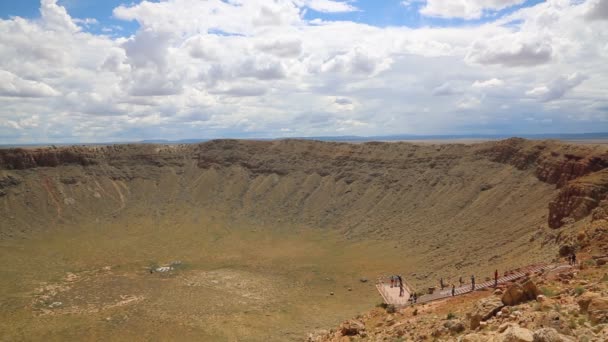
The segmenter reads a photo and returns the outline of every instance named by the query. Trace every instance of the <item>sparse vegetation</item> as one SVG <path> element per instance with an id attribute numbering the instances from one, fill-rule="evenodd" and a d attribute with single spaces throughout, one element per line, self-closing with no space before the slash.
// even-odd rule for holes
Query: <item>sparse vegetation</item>
<path id="1" fill-rule="evenodd" d="M 548 287 L 541 287 L 541 291 L 544 296 L 549 297 L 553 297 L 557 294 L 556 293 L 555 289 Z"/>

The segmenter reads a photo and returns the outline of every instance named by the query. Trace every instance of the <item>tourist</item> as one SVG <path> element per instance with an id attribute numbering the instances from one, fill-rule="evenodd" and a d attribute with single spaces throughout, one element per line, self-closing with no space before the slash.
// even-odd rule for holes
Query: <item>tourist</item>
<path id="1" fill-rule="evenodd" d="M 572 256 L 572 265 L 575 266 L 576 266 L 576 255 L 573 251 Z"/>
<path id="2" fill-rule="evenodd" d="M 395 283 L 395 276 L 393 275 L 390 276 L 391 286 L 389 287 L 393 288 Z"/>
<path id="3" fill-rule="evenodd" d="M 401 281 L 399 284 L 400 291 L 399 296 L 402 297 L 404 296 L 404 289 L 403 284 Z"/>
<path id="4" fill-rule="evenodd" d="M 475 289 L 475 279 L 474 275 L 471 275 L 471 287 L 472 285 L 471 289 L 473 289 L 470 291 L 474 291 Z"/>
<path id="5" fill-rule="evenodd" d="M 462 280 L 462 276 L 459 277 L 459 283 L 461 287 L 464 283 L 463 278 Z"/>
<path id="6" fill-rule="evenodd" d="M 451 286 L 451 292 L 452 296 L 455 296 L 455 286 L 453 283 Z"/>
<path id="7" fill-rule="evenodd" d="M 444 283 L 443 278 L 440 278 L 440 284 L 441 290 L 443 290 L 445 286 L 444 287 Z"/>
<path id="8" fill-rule="evenodd" d="M 495 270 L 494 277 L 494 287 L 496 288 L 498 284 L 498 270 Z"/>

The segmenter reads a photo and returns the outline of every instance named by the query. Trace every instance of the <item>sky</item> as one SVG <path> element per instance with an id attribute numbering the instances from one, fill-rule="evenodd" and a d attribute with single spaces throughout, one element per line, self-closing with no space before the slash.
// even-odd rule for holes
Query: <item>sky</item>
<path id="1" fill-rule="evenodd" d="M 0 3 L 0 144 L 49 143 L 83 143 L 156 139 L 256 138 L 353 135 L 368 136 L 403 134 L 435 135 L 575 133 L 608 132 L 608 0 L 196 0 L 131 1 L 113 0 L 19 0 Z"/>

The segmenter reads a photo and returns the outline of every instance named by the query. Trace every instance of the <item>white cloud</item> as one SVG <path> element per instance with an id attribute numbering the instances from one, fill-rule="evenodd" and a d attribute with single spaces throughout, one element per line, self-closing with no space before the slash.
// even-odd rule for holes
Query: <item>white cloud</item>
<path id="1" fill-rule="evenodd" d="M 581 83 L 587 79 L 587 77 L 578 73 L 574 73 L 570 75 L 565 77 L 560 77 L 547 84 L 538 86 L 526 92 L 526 95 L 539 98 L 541 100 L 546 102 L 555 100 L 563 97 L 567 92 L 581 84 Z"/>
<path id="2" fill-rule="evenodd" d="M 486 11 L 495 11 L 504 9 L 516 5 L 522 4 L 526 0 L 427 0 L 425 5 L 420 11 L 421 14 L 428 16 L 446 18 L 453 18 L 476 19 L 482 17 Z"/>
<path id="3" fill-rule="evenodd" d="M 298 3 L 316 11 L 320 12 L 329 13 L 346 12 L 350 12 L 357 11 L 357 8 L 349 3 L 344 1 L 318 0 L 299 0 L 295 3 Z"/>
<path id="4" fill-rule="evenodd" d="M 514 128 L 533 129 L 528 126 L 551 117 L 553 131 L 595 129 L 605 122 L 605 95 L 608 91 L 608 35 L 600 1 L 577 2 L 550 0 L 480 24 L 454 27 L 380 27 L 344 20 L 308 20 L 315 11 L 354 11 L 356 1 L 255 0 L 169 0 L 120 6 L 114 10 L 115 19 L 136 21 L 140 27 L 134 32 L 112 28 L 112 34 L 91 33 L 53 0 L 41 3 L 41 17 L 35 19 L 13 18 L 0 20 L 0 142 L 57 141 L 110 141 L 164 138 L 240 136 L 244 137 L 281 135 L 288 126 L 292 136 L 347 134 L 373 135 L 407 133 L 440 133 L 492 129 L 511 121 Z M 487 15 L 506 3 L 473 1 L 462 16 Z M 530 124 L 522 113 L 534 113 L 537 120 Z"/>
<path id="5" fill-rule="evenodd" d="M 7 71 L 0 70 L 0 96 L 17 97 L 46 97 L 59 95 L 58 92 L 48 85 L 42 82 L 27 80 L 21 78 Z"/>
<path id="6" fill-rule="evenodd" d="M 467 60 L 473 63 L 486 64 L 497 64 L 511 67 L 526 66 L 532 66 L 547 63 L 551 60 L 553 53 L 553 49 L 547 38 L 540 38 L 528 37 L 516 32 L 516 34 L 508 34 L 485 40 L 479 40 L 474 42 L 467 56 Z"/>
<path id="7" fill-rule="evenodd" d="M 481 102 L 481 100 L 477 98 L 473 97 L 469 97 L 462 100 L 457 103 L 457 108 L 464 110 L 467 110 L 476 108 L 480 106 Z"/>
<path id="8" fill-rule="evenodd" d="M 608 0 L 590 0 L 590 5 L 586 14 L 586 18 L 593 20 L 608 20 Z"/>
<path id="9" fill-rule="evenodd" d="M 53 30 L 63 31 L 65 30 L 75 32 L 79 30 L 78 26 L 74 22 L 67 12 L 64 7 L 58 5 L 56 0 L 41 0 L 40 11 L 43 20 L 46 27 Z"/>
<path id="10" fill-rule="evenodd" d="M 432 90 L 432 95 L 435 96 L 449 96 L 459 94 L 462 92 L 453 87 L 449 82 L 446 82 L 437 87 Z"/>
<path id="11" fill-rule="evenodd" d="M 492 78 L 485 81 L 482 81 L 476 80 L 472 85 L 473 88 L 480 88 L 478 89 L 488 88 L 501 87 L 504 83 L 505 82 L 501 80 L 496 78 Z"/>

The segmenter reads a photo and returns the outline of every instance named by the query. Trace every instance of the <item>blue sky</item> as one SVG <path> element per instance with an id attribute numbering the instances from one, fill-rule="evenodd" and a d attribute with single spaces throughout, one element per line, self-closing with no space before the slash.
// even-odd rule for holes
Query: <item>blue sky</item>
<path id="1" fill-rule="evenodd" d="M 428 26 L 444 26 L 475 25 L 492 21 L 499 17 L 512 13 L 521 8 L 533 6 L 545 0 L 528 0 L 519 5 L 511 6 L 505 9 L 497 11 L 489 11 L 487 16 L 477 19 L 443 18 L 423 16 L 419 12 L 420 8 L 424 6 L 424 1 L 414 1 L 408 7 L 402 4 L 403 0 L 359 0 L 352 3 L 359 11 L 340 13 L 325 13 L 308 9 L 305 17 L 311 20 L 317 18 L 325 20 L 342 20 L 358 22 L 381 27 L 394 26 L 405 26 L 414 28 Z M 64 6 L 73 18 L 93 18 L 99 21 L 99 25 L 89 25 L 84 28 L 92 32 L 101 32 L 102 27 L 123 27 L 122 34 L 126 35 L 133 34 L 139 26 L 136 23 L 117 19 L 113 17 L 113 9 L 121 5 L 128 6 L 142 2 L 140 1 L 108 0 L 99 1 L 95 0 L 59 0 L 58 4 Z M 27 18 L 36 18 L 40 16 L 39 10 L 40 0 L 21 0 L 17 2 L 0 2 L 0 17 L 5 18 L 16 16 Z"/>
<path id="2" fill-rule="evenodd" d="M 388 0 L 384 1 L 310 0 L 173 0 L 146 2 L 75 0 L 25 0 L 0 3 L 0 143 L 129 141 L 151 139 L 213 138 L 417 134 L 512 134 L 601 132 L 608 130 L 608 6 L 608 0 L 502 0 Z"/>

